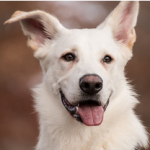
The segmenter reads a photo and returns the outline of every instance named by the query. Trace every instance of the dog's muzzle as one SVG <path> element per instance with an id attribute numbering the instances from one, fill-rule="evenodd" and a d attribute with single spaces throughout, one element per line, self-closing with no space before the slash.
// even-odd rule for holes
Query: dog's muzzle
<path id="1" fill-rule="evenodd" d="M 109 97 L 105 105 L 103 107 L 99 101 L 93 100 L 80 101 L 75 104 L 73 104 L 69 103 L 69 102 L 66 98 L 63 92 L 61 91 L 60 90 L 61 98 L 62 102 L 67 111 L 78 121 L 83 123 L 88 126 L 97 126 L 101 124 L 103 120 L 104 111 L 105 111 L 109 103 Z"/>

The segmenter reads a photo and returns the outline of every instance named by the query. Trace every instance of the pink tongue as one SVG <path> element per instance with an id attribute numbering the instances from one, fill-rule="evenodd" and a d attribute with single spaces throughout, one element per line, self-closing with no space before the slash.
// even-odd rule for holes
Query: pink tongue
<path id="1" fill-rule="evenodd" d="M 102 106 L 96 106 L 82 105 L 83 106 L 79 106 L 78 111 L 79 114 L 84 124 L 88 126 L 97 126 L 101 124 L 103 120 L 103 118 L 104 110 Z"/>

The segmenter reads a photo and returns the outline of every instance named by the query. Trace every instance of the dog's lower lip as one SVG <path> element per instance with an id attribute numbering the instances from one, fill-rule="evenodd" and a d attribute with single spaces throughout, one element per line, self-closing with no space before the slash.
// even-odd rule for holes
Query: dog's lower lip
<path id="1" fill-rule="evenodd" d="M 76 113 L 76 105 L 73 105 L 69 103 L 65 97 L 65 96 L 62 91 L 60 91 L 62 102 L 67 110 L 72 114 Z"/>

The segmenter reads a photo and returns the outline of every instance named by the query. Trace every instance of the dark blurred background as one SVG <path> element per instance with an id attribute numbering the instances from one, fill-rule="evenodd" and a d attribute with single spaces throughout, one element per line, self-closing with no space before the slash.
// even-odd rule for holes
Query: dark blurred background
<path id="1" fill-rule="evenodd" d="M 9 18 L 16 10 L 29 11 L 38 9 L 47 11 L 56 16 L 65 27 L 70 28 L 91 28 L 95 27 L 104 20 L 104 19 L 114 8 L 119 2 L 0 2 L 0 150 L 33 150 L 37 141 L 38 133 L 38 120 L 33 108 L 33 102 L 30 89 L 40 82 L 42 78 L 41 68 L 38 61 L 33 57 L 32 52 L 26 45 L 27 38 L 22 33 L 19 23 L 15 23 L 10 25 L 3 25 L 3 22 Z M 140 116 L 149 133 L 150 129 L 150 92 L 150 2 L 140 2 L 140 10 L 136 28 L 137 36 L 137 40 L 133 48 L 134 57 L 128 64 L 126 68 L 127 77 L 131 80 L 135 88 L 138 92 L 141 103 L 136 109 L 136 113 Z"/>

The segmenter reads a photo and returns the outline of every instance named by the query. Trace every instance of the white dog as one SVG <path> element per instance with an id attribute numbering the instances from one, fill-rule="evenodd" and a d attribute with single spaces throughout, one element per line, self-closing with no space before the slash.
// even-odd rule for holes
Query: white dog
<path id="1" fill-rule="evenodd" d="M 44 75 L 43 82 L 34 89 L 35 107 L 39 117 L 40 130 L 39 141 L 36 147 L 36 150 L 138 150 L 142 147 L 147 147 L 148 139 L 147 133 L 143 125 L 135 114 L 133 109 L 138 102 L 136 95 L 128 83 L 124 74 L 124 68 L 129 59 L 132 57 L 132 47 L 136 39 L 134 28 L 136 24 L 139 6 L 139 2 L 121 2 L 112 13 L 108 16 L 104 22 L 94 29 L 67 29 L 61 25 L 57 19 L 46 12 L 40 11 L 25 12 L 19 11 L 15 12 L 11 18 L 4 23 L 10 23 L 20 21 L 24 33 L 28 38 L 28 46 L 34 50 L 34 56 L 39 59 Z"/>

